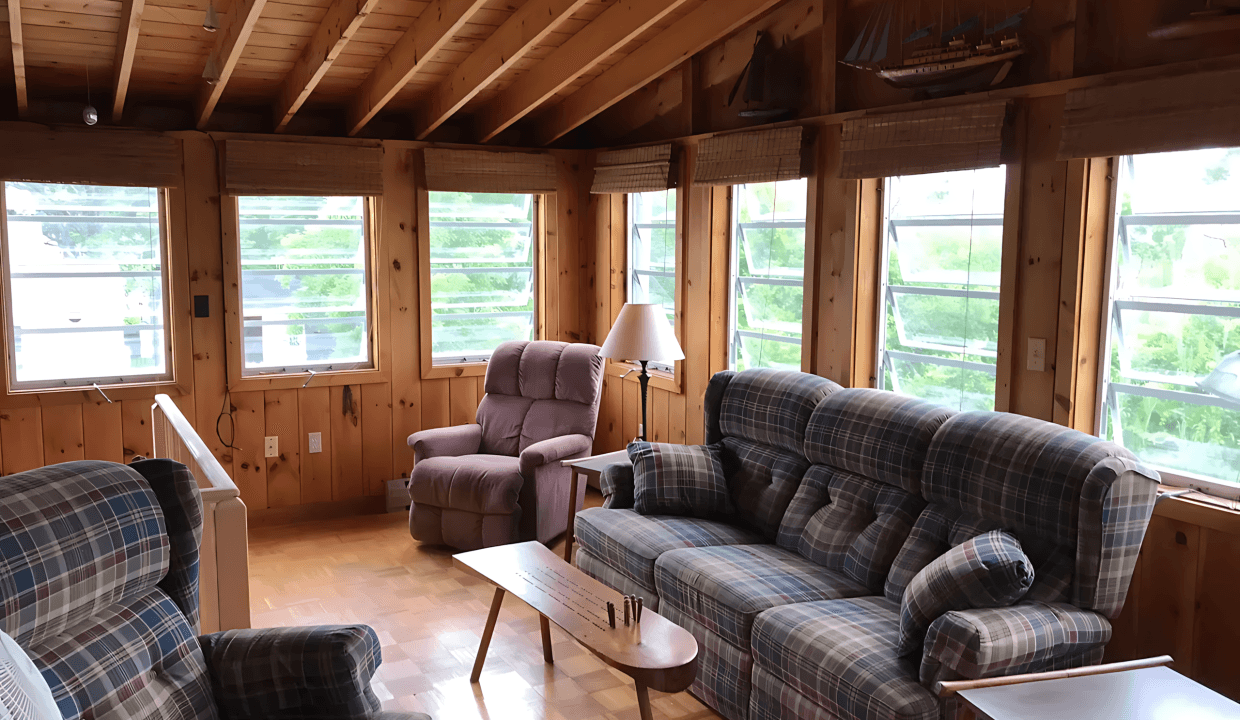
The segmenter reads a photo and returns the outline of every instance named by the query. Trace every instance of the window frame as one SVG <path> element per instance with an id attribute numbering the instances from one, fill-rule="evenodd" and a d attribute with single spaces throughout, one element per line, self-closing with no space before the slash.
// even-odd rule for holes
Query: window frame
<path id="1" fill-rule="evenodd" d="M 174 210 L 183 210 L 183 203 L 174 202 L 173 194 L 180 191 L 175 188 L 156 188 L 162 258 L 161 271 L 164 296 L 166 373 L 149 379 L 100 377 L 92 378 L 74 378 L 75 384 L 56 387 L 16 382 L 12 369 L 16 362 L 9 278 L 7 197 L 4 186 L 0 185 L 0 277 L 6 280 L 4 289 L 0 294 L 0 316 L 4 323 L 0 338 L 0 371 L 4 377 L 4 393 L 0 401 L 0 407 L 23 407 L 105 401 L 135 400 L 152 398 L 157 394 L 167 394 L 174 397 L 191 395 L 193 391 L 192 353 L 189 349 L 192 335 L 189 307 L 188 247 L 184 233 L 172 229 L 185 227 L 180 216 L 172 218 Z M 107 186 L 103 183 L 79 183 L 62 184 Z"/>
<path id="2" fill-rule="evenodd" d="M 1115 297 L 1119 268 L 1115 257 L 1122 225 L 1119 192 L 1119 169 L 1126 156 L 1110 157 L 1110 167 L 1115 168 L 1115 181 L 1110 182 L 1104 266 L 1102 280 L 1102 308 L 1097 347 L 1100 353 L 1097 365 L 1096 392 L 1092 433 L 1097 437 L 1105 439 L 1104 432 L 1109 411 L 1110 385 L 1110 360 L 1113 347 L 1112 334 L 1116 304 L 1127 300 Z M 1240 499 L 1240 484 L 1229 483 L 1182 470 L 1175 470 L 1150 462 L 1144 463 L 1156 469 L 1165 485 L 1190 489 L 1208 495 L 1235 501 Z M 1176 391 L 1157 388 L 1143 388 L 1141 395 L 1174 400 Z"/>
<path id="3" fill-rule="evenodd" d="M 420 372 L 422 380 L 463 377 L 484 377 L 491 357 L 482 360 L 434 364 L 433 359 L 430 250 L 430 191 L 422 176 L 416 184 L 418 227 L 425 230 L 417 232 L 419 287 L 419 332 Z M 531 195 L 533 204 L 532 238 L 533 244 L 532 271 L 534 275 L 533 290 L 534 299 L 533 340 L 547 339 L 545 324 L 548 292 L 553 292 L 547 287 L 546 249 L 548 221 L 556 212 L 556 193 L 509 193 Z"/>
<path id="4" fill-rule="evenodd" d="M 379 229 L 379 197 L 363 196 L 363 221 L 368 273 L 366 285 L 370 320 L 368 331 L 371 361 L 369 367 L 332 370 L 319 370 L 312 366 L 289 370 L 244 374 L 245 342 L 242 303 L 239 200 L 237 196 L 221 195 L 221 219 L 223 254 L 227 387 L 229 391 L 236 392 L 324 387 L 387 382 L 390 378 L 384 359 L 383 347 L 386 324 L 386 302 L 380 302 L 380 289 L 387 286 L 386 266 L 380 262 L 382 241 Z"/>

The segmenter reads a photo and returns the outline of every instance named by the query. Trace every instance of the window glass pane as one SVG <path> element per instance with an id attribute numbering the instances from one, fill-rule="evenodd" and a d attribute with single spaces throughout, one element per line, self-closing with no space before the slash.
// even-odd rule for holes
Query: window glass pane
<path id="1" fill-rule="evenodd" d="M 1118 215 L 1114 246 L 1109 331 L 1110 356 L 1103 396 L 1103 432 L 1144 459 L 1167 470 L 1240 484 L 1240 149 L 1212 149 L 1195 151 L 1122 157 L 1117 190 Z"/>
<path id="2" fill-rule="evenodd" d="M 435 364 L 487 359 L 498 344 L 510 340 L 532 340 L 534 331 L 534 196 L 526 194 L 469 193 L 432 191 L 430 195 L 430 255 L 432 330 L 432 360 Z"/>
<path id="3" fill-rule="evenodd" d="M 884 316 L 880 336 L 878 386 L 964 410 L 993 410 L 997 345 L 1005 183 L 1005 168 L 996 168 L 888 178 L 886 185 L 882 302 Z"/>
<path id="4" fill-rule="evenodd" d="M 730 366 L 737 369 L 760 367 L 800 370 L 807 194 L 807 179 L 733 186 L 733 274 L 730 309 L 732 323 Z"/>
<path id="5" fill-rule="evenodd" d="M 669 323 L 675 324 L 676 211 L 676 190 L 670 189 L 665 191 L 629 194 L 629 269 L 630 281 L 628 301 L 632 303 L 649 303 L 660 304 L 664 307 Z"/>
<path id="6" fill-rule="evenodd" d="M 351 369 L 370 365 L 368 281 L 364 202 L 362 197 L 239 197 L 242 286 L 241 291 L 245 351 L 244 368 L 251 375 L 266 371 L 296 372 L 306 368 Z"/>
<path id="7" fill-rule="evenodd" d="M 15 182 L 5 182 L 10 295 L 16 363 L 12 370 L 15 382 L 41 386 L 74 385 L 75 381 L 140 381 L 169 376 L 165 330 L 166 317 L 159 194 L 157 189 Z"/>

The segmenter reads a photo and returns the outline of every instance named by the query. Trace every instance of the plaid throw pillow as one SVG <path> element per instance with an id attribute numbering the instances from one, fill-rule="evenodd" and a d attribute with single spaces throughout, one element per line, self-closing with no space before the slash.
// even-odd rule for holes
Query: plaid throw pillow
<path id="1" fill-rule="evenodd" d="M 628 445 L 628 453 L 633 465 L 634 485 L 634 510 L 641 514 L 681 515 L 697 517 L 710 517 L 731 514 L 733 509 L 721 461 L 721 445 L 689 446 L 659 443 L 633 442 Z"/>
<path id="2" fill-rule="evenodd" d="M 1034 581 L 1034 568 L 1017 539 L 1002 530 L 995 530 L 975 537 L 953 548 L 930 563 L 915 576 L 905 591 L 901 605 L 900 634 L 897 652 L 901 657 L 920 655 L 927 629 L 934 620 L 949 611 L 1010 606 L 1024 596 Z"/>

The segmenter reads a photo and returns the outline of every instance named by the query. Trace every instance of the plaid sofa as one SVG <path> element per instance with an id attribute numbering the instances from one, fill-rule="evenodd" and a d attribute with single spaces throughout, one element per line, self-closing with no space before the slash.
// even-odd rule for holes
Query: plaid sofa
<path id="1" fill-rule="evenodd" d="M 185 466 L 168 460 L 143 460 L 129 466 L 99 461 L 69 462 L 0 478 L 0 626 L 26 650 L 49 684 L 65 719 L 305 718 L 414 718 L 426 716 L 383 714 L 369 683 L 382 657 L 375 632 L 365 625 L 237 630 L 198 636 L 198 554 L 202 531 L 202 509 L 197 485 Z"/>
<path id="2" fill-rule="evenodd" d="M 959 412 L 877 389 L 844 389 L 820 377 L 795 372 L 754 370 L 717 373 L 708 386 L 705 403 L 707 443 L 723 443 L 736 515 L 722 520 L 645 516 L 632 511 L 632 468 L 616 464 L 601 477 L 606 503 L 577 515 L 578 567 L 622 592 L 642 595 L 663 615 L 689 630 L 699 642 L 699 674 L 691 691 L 731 720 L 790 718 L 881 720 L 930 720 L 946 716 L 947 709 L 929 689 L 937 680 L 985 677 L 1098 663 L 1123 601 L 1155 499 L 1158 477 L 1123 448 L 1051 423 L 1003 413 Z M 897 655 L 901 598 L 917 572 L 955 545 L 997 528 L 1015 535 L 1035 568 L 1034 584 L 1016 606 L 946 613 L 930 624 L 920 658 Z"/>

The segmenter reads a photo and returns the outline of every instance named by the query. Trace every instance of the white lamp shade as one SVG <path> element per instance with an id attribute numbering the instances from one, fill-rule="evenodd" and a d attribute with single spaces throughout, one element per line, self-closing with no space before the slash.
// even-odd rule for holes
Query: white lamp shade
<path id="1" fill-rule="evenodd" d="M 601 357 L 633 361 L 657 361 L 666 362 L 684 359 L 685 355 L 676 338 L 673 329 L 667 320 L 662 306 L 655 304 L 638 304 L 626 303 L 622 308 L 599 353 Z"/>

